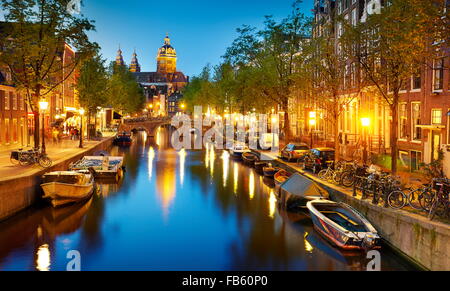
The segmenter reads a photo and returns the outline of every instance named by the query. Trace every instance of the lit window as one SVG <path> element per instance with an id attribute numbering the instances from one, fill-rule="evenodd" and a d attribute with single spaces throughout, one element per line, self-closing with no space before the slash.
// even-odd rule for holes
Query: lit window
<path id="1" fill-rule="evenodd" d="M 400 134 L 399 138 L 402 139 L 407 139 L 408 135 L 407 124 L 407 104 L 405 103 L 401 103 L 399 107 L 399 134 Z"/>
<path id="2" fill-rule="evenodd" d="M 422 136 L 422 129 L 419 127 L 417 126 L 421 124 L 421 103 L 419 102 L 416 102 L 412 103 L 412 130 L 413 136 L 412 134 L 413 140 L 421 140 Z"/>
<path id="3" fill-rule="evenodd" d="M 432 109 L 432 124 L 442 124 L 442 109 Z"/>

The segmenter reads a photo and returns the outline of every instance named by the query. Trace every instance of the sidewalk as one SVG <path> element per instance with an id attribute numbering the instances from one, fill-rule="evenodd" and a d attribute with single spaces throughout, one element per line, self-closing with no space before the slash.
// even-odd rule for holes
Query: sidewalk
<path id="1" fill-rule="evenodd" d="M 46 144 L 46 151 L 48 155 L 52 160 L 54 165 L 70 157 L 74 156 L 94 147 L 113 135 L 106 134 L 109 136 L 104 136 L 102 140 L 94 141 L 83 140 L 83 149 L 79 148 L 79 140 L 74 141 L 66 139 L 57 144 L 53 143 L 50 139 Z M 19 149 L 20 147 L 13 148 L 9 147 L 5 149 L 1 147 L 0 152 L 0 181 L 8 180 L 12 178 L 27 176 L 30 176 L 38 173 L 43 170 L 39 165 L 27 166 L 13 165 L 10 160 L 10 151 Z"/>

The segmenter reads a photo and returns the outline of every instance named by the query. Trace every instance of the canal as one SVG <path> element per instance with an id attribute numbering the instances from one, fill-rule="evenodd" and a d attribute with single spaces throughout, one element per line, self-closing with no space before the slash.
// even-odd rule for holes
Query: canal
<path id="1" fill-rule="evenodd" d="M 44 204 L 32 208 L 0 224 L 0 270 L 66 270 L 68 251 L 77 250 L 81 255 L 81 270 L 326 270 L 365 270 L 368 261 L 362 253 L 344 253 L 334 248 L 315 232 L 307 215 L 303 213 L 290 213 L 278 208 L 272 183 L 239 162 L 231 160 L 227 152 L 215 150 L 209 147 L 203 151 L 185 151 L 177 152 L 170 148 L 168 131 L 160 129 L 154 139 L 141 134 L 135 137 L 132 147 L 128 149 L 113 148 L 111 154 L 124 156 L 127 170 L 124 179 L 117 185 L 98 185 L 97 193 L 88 203 L 55 210 Z M 414 267 L 389 248 L 381 249 L 381 270 L 408 270 Z"/>

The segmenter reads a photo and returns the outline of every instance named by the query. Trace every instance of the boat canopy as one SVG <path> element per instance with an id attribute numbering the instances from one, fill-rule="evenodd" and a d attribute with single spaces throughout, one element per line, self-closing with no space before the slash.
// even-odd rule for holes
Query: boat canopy
<path id="1" fill-rule="evenodd" d="M 324 198 L 328 197 L 328 193 L 325 189 L 321 187 L 316 183 L 308 178 L 297 173 L 295 173 L 286 181 L 281 185 L 281 190 L 285 191 L 293 195 L 300 196 L 315 196 L 324 197 Z"/>

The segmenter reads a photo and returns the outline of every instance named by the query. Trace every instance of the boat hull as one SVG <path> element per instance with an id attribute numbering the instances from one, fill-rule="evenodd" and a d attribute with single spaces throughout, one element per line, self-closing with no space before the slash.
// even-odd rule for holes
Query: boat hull
<path id="1" fill-rule="evenodd" d="M 272 178 L 274 178 L 275 174 L 282 169 L 276 168 L 263 168 L 263 172 L 265 177 Z"/>
<path id="2" fill-rule="evenodd" d="M 91 197 L 94 191 L 94 185 L 93 181 L 86 185 L 77 185 L 54 182 L 42 184 L 41 186 L 44 192 L 44 198 L 49 199 L 53 207 L 60 207 L 71 204 L 87 200 Z"/>
<path id="3" fill-rule="evenodd" d="M 325 216 L 318 213 L 321 213 L 315 208 L 314 203 L 323 203 L 321 202 L 313 201 L 306 204 L 309 211 L 316 231 L 321 234 L 324 238 L 337 247 L 341 249 L 349 251 L 373 249 L 380 249 L 380 239 L 375 232 L 357 232 L 359 233 L 352 232 L 352 236 L 350 232 L 338 226 Z M 369 246 L 366 242 L 366 237 L 370 237 L 374 239 Z"/>
<path id="4" fill-rule="evenodd" d="M 246 164 L 248 166 L 253 167 L 255 166 L 255 162 L 259 161 L 259 157 L 255 154 L 251 153 L 243 153 L 242 155 L 242 159 L 245 165 Z"/>

